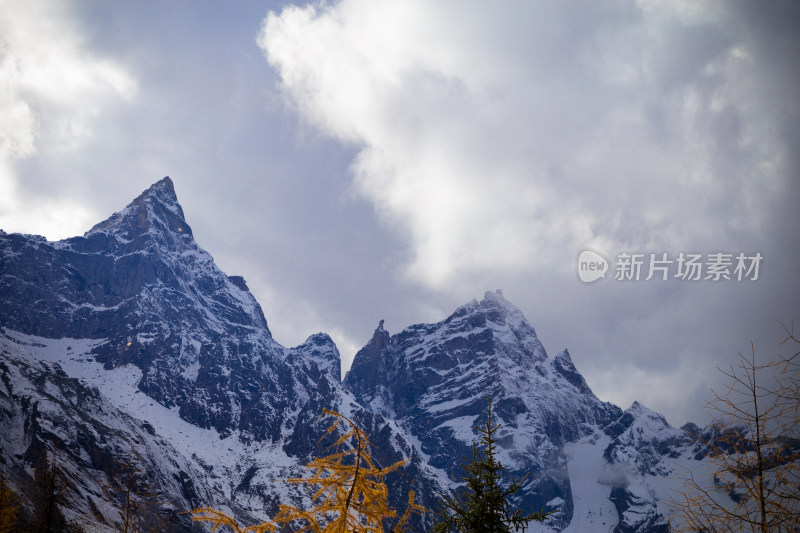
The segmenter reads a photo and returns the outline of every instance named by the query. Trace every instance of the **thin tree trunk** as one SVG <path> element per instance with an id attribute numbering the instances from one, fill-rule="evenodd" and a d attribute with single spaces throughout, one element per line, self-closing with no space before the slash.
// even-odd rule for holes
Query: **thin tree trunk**
<path id="1" fill-rule="evenodd" d="M 753 370 L 751 379 L 754 410 L 754 417 L 756 428 L 756 438 L 755 447 L 757 460 L 758 474 L 758 500 L 760 515 L 760 528 L 763 533 L 768 533 L 767 524 L 766 502 L 764 492 L 764 461 L 762 451 L 762 443 L 761 428 L 762 422 L 758 407 L 757 387 L 755 370 Z M 753 344 L 752 349 L 752 368 L 755 369 L 755 353 Z"/>
<path id="2" fill-rule="evenodd" d="M 344 515 L 344 519 L 342 523 L 342 532 L 345 532 L 344 528 L 347 522 L 347 516 L 349 513 L 349 508 L 350 504 L 356 485 L 358 477 L 361 459 L 361 440 L 357 438 L 358 444 L 356 459 L 356 467 L 354 475 L 353 482 L 347 497 L 345 504 Z"/>

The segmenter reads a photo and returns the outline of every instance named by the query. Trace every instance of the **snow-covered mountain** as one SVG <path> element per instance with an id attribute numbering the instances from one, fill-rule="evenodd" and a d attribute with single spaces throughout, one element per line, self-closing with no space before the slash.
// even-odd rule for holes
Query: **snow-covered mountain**
<path id="1" fill-rule="evenodd" d="M 142 474 L 140 479 L 134 474 L 143 495 L 146 483 L 148 499 L 157 504 L 157 513 L 144 513 L 146 526 L 154 526 L 159 516 L 167 522 L 188 527 L 183 512 L 212 499 L 208 486 L 200 481 L 204 476 L 197 463 L 178 450 L 171 440 L 156 432 L 152 424 L 139 416 L 135 417 L 108 400 L 99 390 L 83 380 L 68 376 L 60 365 L 32 355 L 25 347 L 32 347 L 38 355 L 46 346 L 30 338 L 16 339 L 0 336 L 0 379 L 3 385 L 0 390 L 0 446 L 3 450 L 2 463 L 12 483 L 25 495 L 33 492 L 29 469 L 45 458 L 45 450 L 56 454 L 57 461 L 67 480 L 61 508 L 67 518 L 87 527 L 98 513 L 105 515 L 108 523 L 120 522 L 119 503 L 110 501 L 109 490 L 120 484 L 119 474 L 133 452 L 136 470 Z M 72 346 L 62 345 L 65 355 L 75 353 Z"/>
<path id="2" fill-rule="evenodd" d="M 324 406 L 348 415 L 370 434 L 380 465 L 408 458 L 410 463 L 388 480 L 396 508 L 403 508 L 412 481 L 420 504 L 435 510 L 440 493 L 459 490 L 462 455 L 470 457 L 476 426 L 485 422 L 487 398 L 492 396 L 495 420 L 501 424 L 500 459 L 516 477 L 529 476 L 516 503 L 528 511 L 560 510 L 540 531 L 667 531 L 665 500 L 681 465 L 700 470 L 706 465 L 696 443 L 697 428 L 676 429 L 638 403 L 624 411 L 595 397 L 566 350 L 550 358 L 524 315 L 497 290 L 461 307 L 441 323 L 413 325 L 392 336 L 380 324 L 341 383 L 339 351 L 328 335 L 317 332 L 299 346 L 287 349 L 273 339 L 262 311 L 242 277 L 225 275 L 195 242 L 169 178 L 163 178 L 123 209 L 81 236 L 51 243 L 39 236 L 0 233 L 0 459 L 16 487 L 29 485 L 33 467 L 47 448 L 56 451 L 71 479 L 66 513 L 112 524 L 120 520 L 103 486 L 113 485 L 114 465 L 134 445 L 151 489 L 159 494 L 176 531 L 193 529 L 182 511 L 206 503 L 227 509 L 245 522 L 276 512 L 278 501 L 302 501 L 308 495 L 281 480 L 301 474 L 301 467 L 326 447 L 321 438 L 328 422 L 318 418 Z M 427 531 L 435 516 L 431 512 L 414 525 Z"/>
<path id="3" fill-rule="evenodd" d="M 123 209 L 81 236 L 51 243 L 38 236 L 0 233 L 0 324 L 5 345 L 3 375 L 0 397 L 8 406 L 2 428 L 8 429 L 1 459 L 21 479 L 46 446 L 64 451 L 59 456 L 83 466 L 87 478 L 113 474 L 105 463 L 97 465 L 78 461 L 95 453 L 95 443 L 75 438 L 77 430 L 71 416 L 53 415 L 69 430 L 55 431 L 41 421 L 43 410 L 29 407 L 52 402 L 50 385 L 36 390 L 19 381 L 18 361 L 44 359 L 51 364 L 37 367 L 38 383 L 69 381 L 70 387 L 83 387 L 97 396 L 96 409 L 130 416 L 151 428 L 155 443 L 173 447 L 184 463 L 193 466 L 192 487 L 174 505 L 211 504 L 228 508 L 246 521 L 277 511 L 278 502 L 307 497 L 300 488 L 281 481 L 302 474 L 301 467 L 327 446 L 320 439 L 331 420 L 319 420 L 323 407 L 340 411 L 371 432 L 381 462 L 411 461 L 392 481 L 407 490 L 413 482 L 423 504 L 431 506 L 438 490 L 436 478 L 393 423 L 362 408 L 341 384 L 339 353 L 329 336 L 319 333 L 295 348 L 284 348 L 272 338 L 262 311 L 242 278 L 221 273 L 210 255 L 196 244 L 176 197 L 171 179 L 164 177 Z M 141 441 L 122 424 L 107 424 L 119 432 L 119 438 L 101 440 L 101 452 L 113 455 L 130 440 Z M 190 471 L 168 462 L 156 465 L 166 479 Z M 98 435 L 106 432 L 89 411 L 87 431 Z M 59 403 L 47 412 L 70 412 L 67 404 Z M 393 503 L 402 509 L 406 500 L 398 490 Z M 166 484 L 158 484 L 160 490 L 179 495 Z"/>
<path id="4" fill-rule="evenodd" d="M 547 524 L 547 529 L 560 529 L 572 524 L 570 530 L 664 531 L 666 507 L 658 504 L 671 482 L 660 482 L 676 473 L 674 462 L 693 441 L 684 431 L 671 428 L 664 419 L 636 403 L 626 411 L 598 399 L 573 364 L 567 350 L 549 358 L 537 335 L 518 308 L 505 299 L 501 291 L 487 292 L 482 300 L 469 302 L 440 323 L 414 325 L 392 336 L 379 325 L 371 340 L 356 356 L 344 382 L 364 406 L 395 421 L 408 432 L 430 464 L 444 471 L 449 479 L 458 480 L 463 472 L 456 458 L 472 456 L 471 445 L 479 437 L 473 426 L 485 425 L 488 396 L 492 397 L 495 422 L 500 423 L 500 461 L 519 479 L 528 476 L 516 504 L 531 512 L 541 510 L 560 510 Z M 631 484 L 615 486 L 604 481 L 628 469 L 627 477 L 635 480 L 643 490 L 634 493 Z M 576 481 L 584 475 L 590 475 L 591 495 L 587 497 L 585 480 Z M 604 508 L 608 511 L 595 521 L 590 518 Z M 659 479 L 658 491 L 649 478 Z M 576 494 L 576 485 L 582 487 L 582 494 Z"/>

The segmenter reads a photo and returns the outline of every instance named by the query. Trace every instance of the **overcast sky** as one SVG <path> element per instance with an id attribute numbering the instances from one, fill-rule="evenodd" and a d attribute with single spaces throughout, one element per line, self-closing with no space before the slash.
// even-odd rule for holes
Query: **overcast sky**
<path id="1" fill-rule="evenodd" d="M 196 239 L 228 274 L 244 274 L 278 341 L 291 347 L 318 330 L 328 332 L 338 344 L 346 368 L 382 318 L 393 334 L 414 323 L 442 320 L 461 304 L 498 288 L 526 314 L 551 356 L 566 347 L 598 397 L 626 408 L 637 399 L 675 424 L 708 420 L 702 406 L 722 380 L 716 366 L 728 366 L 755 341 L 759 357 L 774 358 L 783 335 L 779 321 L 800 320 L 800 97 L 800 5 L 794 2 L 678 1 L 412 1 L 349 0 L 303 4 L 262 2 L 0 0 L 0 227 L 7 232 L 37 233 L 54 240 L 81 234 L 169 174 Z M 681 252 L 701 254 L 705 278 L 710 253 L 732 254 L 729 281 L 676 279 L 678 263 L 668 264 L 668 280 L 646 279 L 651 252 L 675 261 Z M 611 261 L 605 278 L 586 285 L 577 276 L 577 254 L 590 247 Z M 640 281 L 615 279 L 619 253 L 645 253 Z M 734 276 L 737 254 L 762 255 L 757 279 Z"/>

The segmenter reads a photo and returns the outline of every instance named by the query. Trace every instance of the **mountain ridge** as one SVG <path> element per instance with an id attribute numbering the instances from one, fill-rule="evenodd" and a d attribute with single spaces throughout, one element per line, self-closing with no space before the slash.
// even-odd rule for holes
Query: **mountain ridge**
<path id="1" fill-rule="evenodd" d="M 226 275 L 194 240 L 169 177 L 154 184 L 124 208 L 80 236 L 51 243 L 42 238 L 13 234 L 0 234 L 0 327 L 5 335 L 19 339 L 20 351 L 58 363 L 71 377 L 99 387 L 104 405 L 148 420 L 155 433 L 175 442 L 193 434 L 192 441 L 177 446 L 185 458 L 197 468 L 196 484 L 212 499 L 244 517 L 258 517 L 263 509 L 275 513 L 279 500 L 301 504 L 309 497 L 300 491 L 273 488 L 277 480 L 301 476 L 301 466 L 322 450 L 326 424 L 319 419 L 323 407 L 348 411 L 361 425 L 371 428 L 385 461 L 410 460 L 405 472 L 410 478 L 394 480 L 407 488 L 412 478 L 421 489 L 420 501 L 429 501 L 436 480 L 390 423 L 358 406 L 340 383 L 340 357 L 334 342 L 325 334 L 313 334 L 304 343 L 289 349 L 273 340 L 261 308 L 240 277 Z M 31 448 L 33 439 L 47 440 L 52 448 L 73 447 L 78 454 L 93 453 L 72 440 L 44 430 L 40 437 L 21 430 L 14 434 L 20 446 L 43 453 L 44 447 Z M 8 388 L 3 393 L 24 427 L 40 427 L 37 414 L 20 403 L 31 402 Z M 4 464 L 24 465 L 31 454 L 3 458 Z M 208 440 L 211 435 L 231 450 L 232 459 L 220 457 L 219 445 Z M 392 504 L 406 503 L 399 493 Z M 108 431 L 97 426 L 97 435 Z M 239 472 L 243 462 L 251 466 Z"/>
<path id="2" fill-rule="evenodd" d="M 244 519 L 276 512 L 278 501 L 304 502 L 302 492 L 278 487 L 277 480 L 300 475 L 302 465 L 324 449 L 320 441 L 326 426 L 319 418 L 322 408 L 342 410 L 371 435 L 381 465 L 408 458 L 407 470 L 391 479 L 395 507 L 401 508 L 413 478 L 418 501 L 434 509 L 439 495 L 462 491 L 460 456 L 470 456 L 471 442 L 478 439 L 473 426 L 485 423 L 486 397 L 493 397 L 497 422 L 501 423 L 499 456 L 513 475 L 530 474 L 516 503 L 527 511 L 560 510 L 542 529 L 555 532 L 600 523 L 593 508 L 607 509 L 602 520 L 615 520 L 614 531 L 663 532 L 666 514 L 661 495 L 664 475 L 674 471 L 667 460 L 691 461 L 698 453 L 689 431 L 677 430 L 637 403 L 625 411 L 596 397 L 565 349 L 551 358 L 521 311 L 498 290 L 458 307 L 450 316 L 435 324 L 415 324 L 391 335 L 380 321 L 370 340 L 359 351 L 344 380 L 340 380 L 341 359 L 334 341 L 326 333 L 314 333 L 297 347 L 283 347 L 273 339 L 262 310 L 241 276 L 227 276 L 196 242 L 179 203 L 172 180 L 166 177 L 151 186 L 125 207 L 80 236 L 50 243 L 40 237 L 0 232 L 0 327 L 11 355 L 0 372 L 6 378 L 0 396 L 12 418 L 3 419 L 10 445 L 0 456 L 22 479 L 33 455 L 44 453 L 39 441 L 71 451 L 70 458 L 93 452 L 66 433 L 54 433 L 38 422 L 41 416 L 24 405 L 51 401 L 44 390 L 26 385 L 24 399 L 17 391 L 25 379 L 18 370 L 26 359 L 51 361 L 58 366 L 39 367 L 40 381 L 71 379 L 98 388 L 100 397 L 94 409 L 119 410 L 120 434 L 137 432 L 121 420 L 140 417 L 154 449 L 172 442 L 193 490 Z M 109 440 L 100 448 L 115 454 L 108 429 L 89 425 L 86 430 Z M 608 469 L 623 472 L 627 483 L 603 484 Z M 97 469 L 74 460 L 76 477 L 81 479 Z M 595 463 L 581 463 L 568 451 L 580 447 Z M 432 514 L 414 523 L 422 531 L 431 528 Z M 157 463 L 168 475 L 182 477 L 172 464 Z M 594 481 L 574 477 L 588 470 L 600 472 Z M 75 503 L 74 512 L 85 512 L 87 503 Z M 196 501 L 185 495 L 173 505 Z"/>

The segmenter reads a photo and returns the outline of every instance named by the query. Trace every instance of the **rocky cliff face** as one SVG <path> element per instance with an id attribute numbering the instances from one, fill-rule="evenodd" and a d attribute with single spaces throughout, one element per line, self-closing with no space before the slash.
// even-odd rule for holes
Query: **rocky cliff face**
<path id="1" fill-rule="evenodd" d="M 700 469 L 706 456 L 696 442 L 700 429 L 673 429 L 658 415 L 637 404 L 626 410 L 597 399 L 565 350 L 550 358 L 524 315 L 497 290 L 461 307 L 440 323 L 414 325 L 392 335 L 380 324 L 341 384 L 339 352 L 328 334 L 317 333 L 295 348 L 283 347 L 272 338 L 265 317 L 242 277 L 225 275 L 195 241 L 168 177 L 82 236 L 51 243 L 39 236 L 0 233 L 0 460 L 19 488 L 30 482 L 30 469 L 46 449 L 55 450 L 75 483 L 67 505 L 70 513 L 114 525 L 113 497 L 104 494 L 97 481 L 115 476 L 113 465 L 134 441 L 145 457 L 140 461 L 153 485 L 165 496 L 167 514 L 205 503 L 223 507 L 247 522 L 277 511 L 279 502 L 309 503 L 307 493 L 280 480 L 302 475 L 302 465 L 325 451 L 324 433 L 328 423 L 318 417 L 324 407 L 343 412 L 369 433 L 379 465 L 409 459 L 406 468 L 388 479 L 394 507 L 402 509 L 412 481 L 420 504 L 436 510 L 441 493 L 461 491 L 462 456 L 470 457 L 477 426 L 485 423 L 488 396 L 493 398 L 494 420 L 500 424 L 500 460 L 517 477 L 529 475 L 515 503 L 529 511 L 560 510 L 541 531 L 665 531 L 667 509 L 663 504 L 678 464 Z M 436 515 L 432 513 L 414 523 L 419 531 L 429 530 Z M 174 530 L 186 530 L 192 526 L 175 513 Z"/>
<path id="2" fill-rule="evenodd" d="M 92 355 L 108 369 L 133 364 L 144 373 L 137 387 L 166 407 L 178 406 L 184 419 L 227 436 L 237 429 L 251 432 L 256 440 L 280 436 L 281 414 L 298 394 L 293 380 L 281 363 L 284 351 L 272 339 L 263 313 L 244 283 L 233 281 L 216 267 L 212 258 L 196 244 L 168 177 L 151 187 L 121 211 L 93 227 L 84 236 L 51 243 L 35 237 L 19 235 L 0 235 L 0 245 L 3 251 L 0 284 L 0 323 L 10 330 L 51 338 L 103 339 L 92 349 Z M 263 419 L 259 427 L 247 426 L 246 420 Z"/>
<path id="3" fill-rule="evenodd" d="M 492 396 L 495 423 L 499 423 L 499 460 L 516 479 L 528 476 L 515 503 L 526 512 L 558 510 L 546 524 L 535 526 L 534 531 L 598 531 L 659 533 L 669 531 L 670 509 L 668 503 L 681 484 L 680 476 L 691 470 L 699 475 L 708 474 L 707 448 L 702 442 L 714 437 L 710 432 L 689 424 L 679 430 L 670 426 L 662 416 L 635 402 L 627 411 L 597 398 L 573 363 L 567 349 L 550 358 L 524 315 L 498 291 L 486 293 L 483 299 L 465 304 L 440 323 L 413 325 L 392 336 L 380 323 L 371 340 L 359 351 L 344 382 L 363 405 L 394 420 L 413 438 L 429 464 L 444 472 L 453 491 L 461 488 L 461 456 L 472 457 L 471 445 L 480 439 L 475 427 L 485 425 L 487 397 Z"/>
<path id="4" fill-rule="evenodd" d="M 424 463 L 391 423 L 359 406 L 341 385 L 339 353 L 329 336 L 315 333 L 299 346 L 287 349 L 273 340 L 260 307 L 241 277 L 225 275 L 195 242 L 169 178 L 164 178 L 107 220 L 96 225 L 83 236 L 50 243 L 38 236 L 0 233 L 0 327 L 23 351 L 62 365 L 67 377 L 98 387 L 107 404 L 148 423 L 165 442 L 173 442 L 187 462 L 196 466 L 195 482 L 206 503 L 223 502 L 247 516 L 261 516 L 263 508 L 275 512 L 280 498 L 300 501 L 308 496 L 285 487 L 276 489 L 276 481 L 301 474 L 301 466 L 325 448 L 320 441 L 328 422 L 319 418 L 323 407 L 344 411 L 371 431 L 385 461 L 411 460 L 405 472 L 395 475 L 406 487 L 414 477 L 423 501 L 429 501 L 437 491 Z M 91 451 L 67 436 L 51 439 L 56 447 L 71 448 L 77 456 Z M 29 450 L 44 435 L 29 432 L 15 435 L 17 445 Z M 21 466 L 31 461 L 31 452 L 6 456 L 7 463 Z M 11 395 L 9 402 L 21 409 L 26 400 Z M 220 440 L 231 457 L 222 457 L 220 447 L 208 439 Z M 395 503 L 401 508 L 406 502 L 398 492 Z"/>
<path id="5" fill-rule="evenodd" d="M 452 459 L 471 455 L 471 443 L 479 439 L 473 427 L 485 424 L 488 396 L 493 399 L 495 421 L 503 425 L 499 431 L 502 461 L 518 479 L 528 474 L 524 492 L 517 503 L 531 511 L 560 508 L 562 512 L 557 520 L 562 526 L 570 522 L 572 509 L 569 477 L 562 447 L 582 438 L 611 423 L 621 415 L 621 409 L 597 399 L 572 363 L 567 350 L 550 359 L 535 332 L 520 311 L 497 292 L 486 292 L 483 300 L 470 302 L 439 323 L 412 326 L 395 335 L 390 335 L 379 325 L 372 339 L 357 355 L 344 381 L 359 401 L 371 409 L 397 420 L 402 427 L 417 438 L 431 465 L 444 470 L 452 480 L 458 480 L 462 474 L 460 462 Z"/>
<path id="6" fill-rule="evenodd" d="M 79 379 L 69 377 L 58 364 L 33 358 L 16 341 L 0 335 L 0 432 L 3 466 L 12 482 L 25 494 L 33 493 L 32 481 L 18 465 L 36 466 L 47 452 L 55 456 L 63 476 L 62 487 L 63 511 L 69 521 L 88 527 L 98 514 L 107 514 L 107 524 L 121 520 L 121 515 L 109 502 L 124 497 L 125 467 L 132 455 L 137 472 L 134 496 L 138 507 L 151 506 L 145 525 L 155 527 L 161 521 L 172 525 L 164 530 L 189 531 L 192 526 L 184 511 L 211 499 L 211 495 L 199 469 L 169 442 L 159 437 L 148 422 L 134 417 L 117 408 L 94 387 Z"/>

